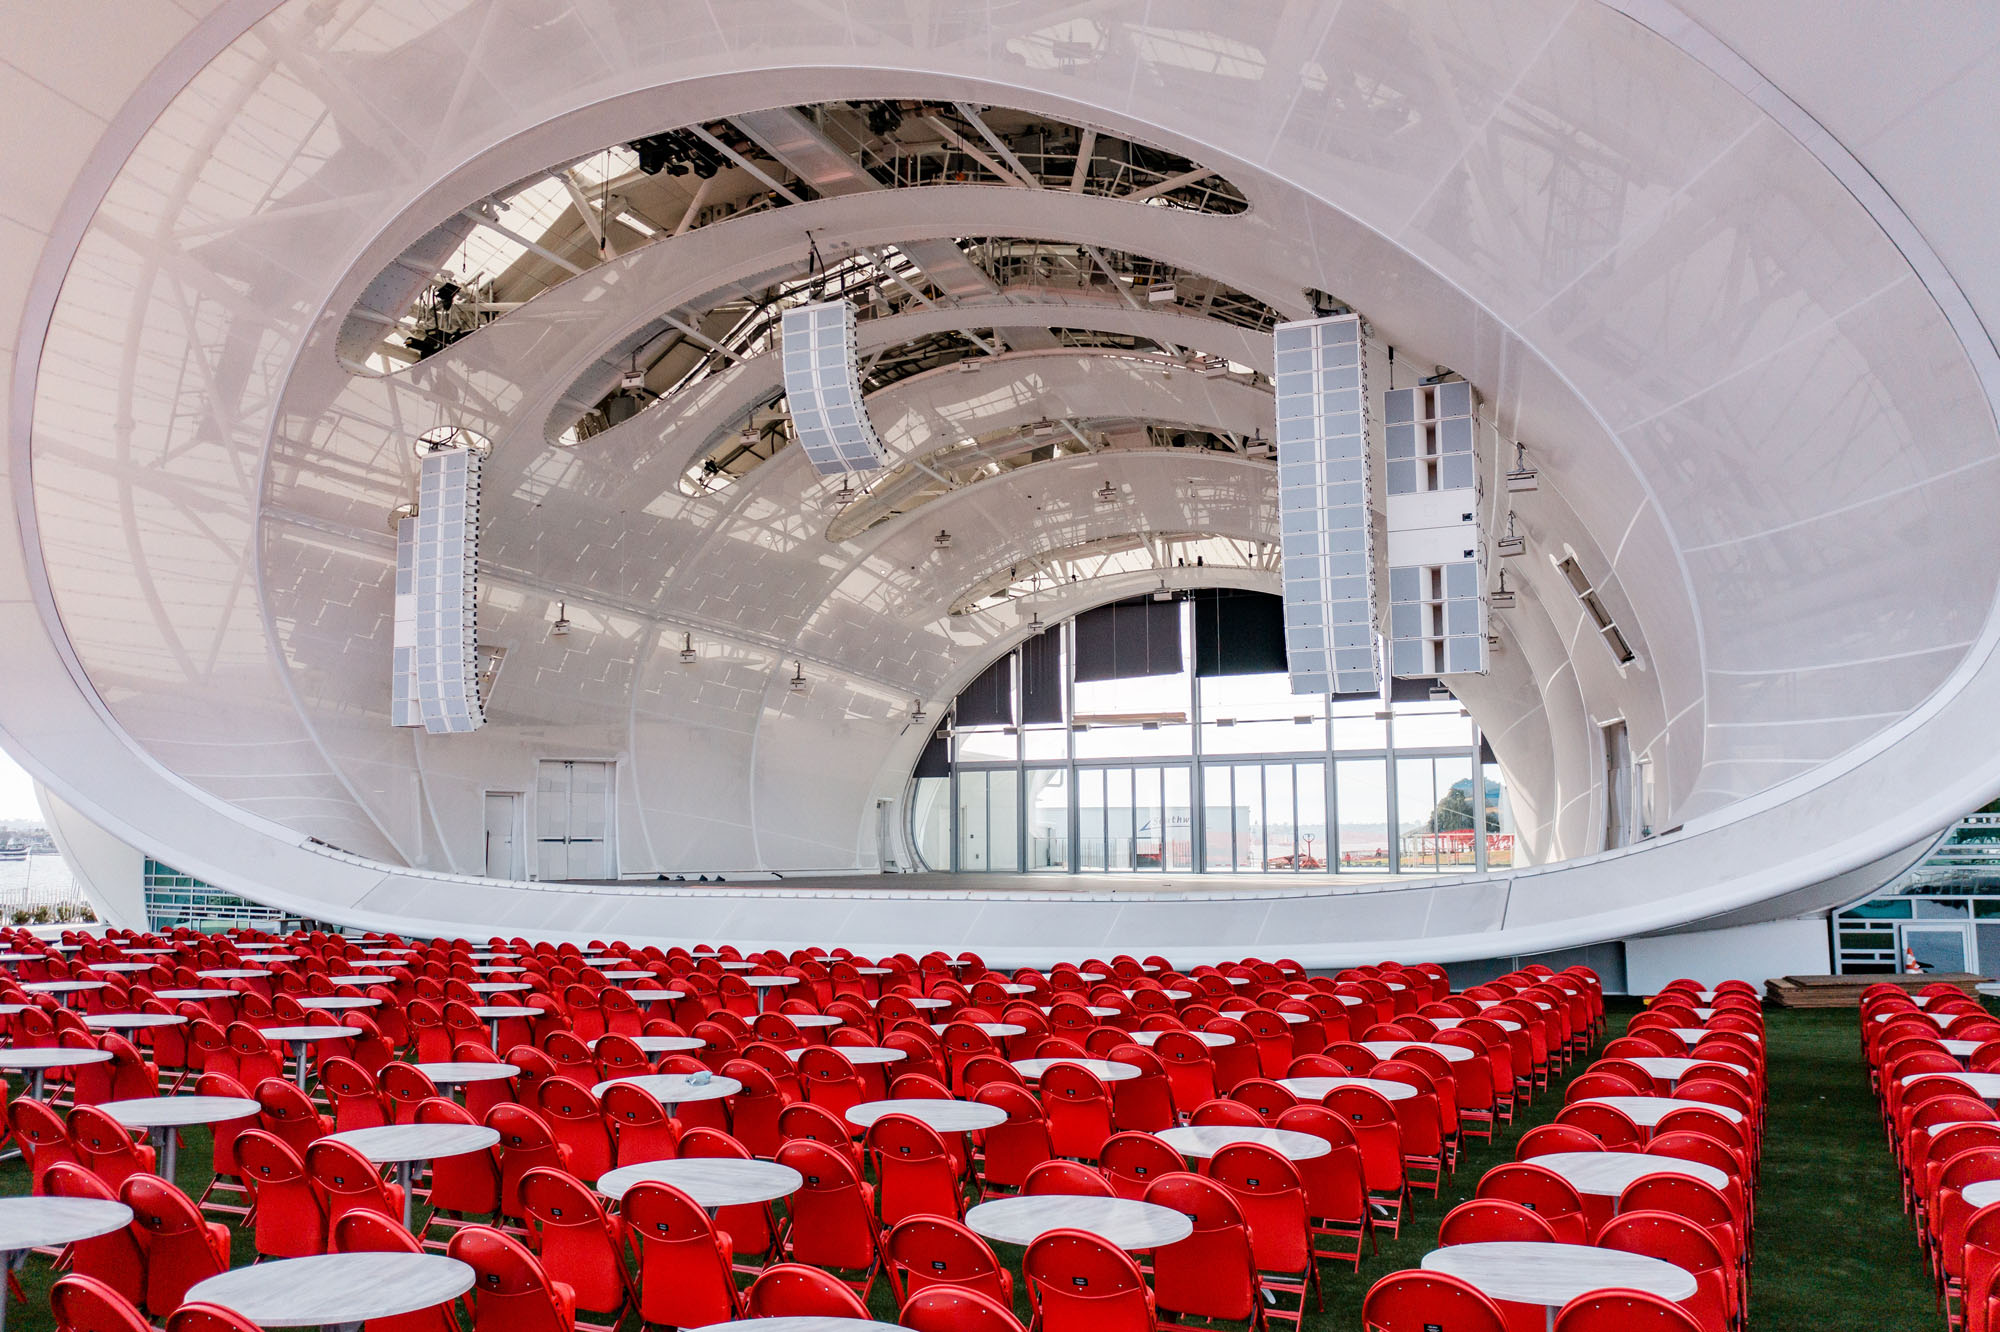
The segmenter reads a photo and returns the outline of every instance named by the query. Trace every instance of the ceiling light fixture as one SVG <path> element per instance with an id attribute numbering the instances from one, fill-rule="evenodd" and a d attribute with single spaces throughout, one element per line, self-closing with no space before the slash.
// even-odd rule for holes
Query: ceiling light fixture
<path id="1" fill-rule="evenodd" d="M 1516 515 L 1510 510 L 1508 514 L 1507 527 L 1507 534 L 1496 541 L 1495 546 L 1496 553 L 1503 558 L 1520 556 L 1525 553 L 1525 539 L 1516 532 Z"/>
<path id="2" fill-rule="evenodd" d="M 795 673 L 789 683 L 790 691 L 795 694 L 802 694 L 806 692 L 807 686 L 807 681 L 803 673 L 802 661 L 795 661 Z"/>
<path id="3" fill-rule="evenodd" d="M 684 645 L 680 652 L 680 660 L 685 664 L 694 664 L 698 659 L 698 653 L 693 644 L 691 631 L 684 636 Z"/>
<path id="4" fill-rule="evenodd" d="M 948 530 L 941 529 L 932 539 L 933 546 L 939 550 L 950 550 L 954 540 Z"/>
<path id="5" fill-rule="evenodd" d="M 1164 576 L 1152 594 L 1152 600 L 1156 602 L 1167 602 L 1173 600 L 1173 593 L 1168 587 Z"/>
<path id="6" fill-rule="evenodd" d="M 1111 505 L 1117 502 L 1119 495 L 1117 488 L 1107 479 L 1096 491 L 1096 503 L 1105 506 Z"/>
<path id="7" fill-rule="evenodd" d="M 1525 459 L 1525 445 L 1517 441 L 1514 467 L 1505 474 L 1506 488 L 1509 493 L 1531 492 L 1538 489 L 1538 474 L 1535 468 L 1528 465 Z"/>
<path id="8" fill-rule="evenodd" d="M 1500 573 L 1497 586 L 1489 593 L 1489 609 L 1512 609 L 1516 603 L 1516 593 L 1507 587 L 1504 568 Z"/>
<path id="9" fill-rule="evenodd" d="M 912 723 L 923 723 L 927 717 L 921 698 L 914 700 L 910 718 Z"/>
<path id="10" fill-rule="evenodd" d="M 563 636 L 568 634 L 572 625 L 566 614 L 566 602 L 559 602 L 558 615 L 550 628 L 550 635 L 555 636 Z"/>
<path id="11" fill-rule="evenodd" d="M 1030 635 L 1039 635 L 1045 632 L 1048 627 L 1041 617 L 1037 609 L 1032 614 L 1028 627 Z"/>

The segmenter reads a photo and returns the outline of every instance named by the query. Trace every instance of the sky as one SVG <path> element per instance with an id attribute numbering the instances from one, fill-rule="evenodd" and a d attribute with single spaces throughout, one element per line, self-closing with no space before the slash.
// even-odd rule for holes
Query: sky
<path id="1" fill-rule="evenodd" d="M 40 811 L 34 796 L 31 779 L 4 751 L 0 751 L 0 820 L 40 819 Z"/>

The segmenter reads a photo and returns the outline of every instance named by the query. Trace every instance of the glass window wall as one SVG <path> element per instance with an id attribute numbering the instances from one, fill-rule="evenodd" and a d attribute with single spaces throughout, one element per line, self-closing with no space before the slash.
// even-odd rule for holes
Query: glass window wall
<path id="1" fill-rule="evenodd" d="M 984 672 L 979 714 L 992 725 L 952 725 L 952 776 L 920 779 L 910 790 L 911 835 L 926 866 L 965 871 L 1299 873 L 1459 872 L 1516 864 L 1511 814 L 1497 764 L 1481 764 L 1477 730 L 1456 701 L 1293 696 L 1285 674 L 1198 675 L 1190 605 L 1183 602 L 1174 618 L 1153 607 L 1143 618 L 1149 638 L 1139 669 L 1173 660 L 1171 636 L 1162 652 L 1161 629 L 1181 629 L 1180 671 L 1104 680 L 1077 680 L 1075 622 L 1052 626 L 1040 652 L 1059 651 L 1060 674 L 1041 671 L 1039 725 L 1005 725 L 998 718 L 1024 716 L 1026 666 Z M 1068 723 L 1056 724 L 1046 698 L 1058 688 Z"/>

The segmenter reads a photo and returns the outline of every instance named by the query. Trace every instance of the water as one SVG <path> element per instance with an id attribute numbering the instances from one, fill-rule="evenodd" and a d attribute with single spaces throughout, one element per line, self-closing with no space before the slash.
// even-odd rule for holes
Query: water
<path id="1" fill-rule="evenodd" d="M 41 905 L 81 904 L 84 900 L 80 886 L 61 854 L 51 853 L 32 853 L 22 860 L 0 860 L 0 919 L 4 919 L 13 909 Z"/>

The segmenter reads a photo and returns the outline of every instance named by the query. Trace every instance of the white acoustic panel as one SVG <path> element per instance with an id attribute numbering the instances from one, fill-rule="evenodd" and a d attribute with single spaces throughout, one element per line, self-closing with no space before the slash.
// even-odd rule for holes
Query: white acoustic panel
<path id="1" fill-rule="evenodd" d="M 1375 575 L 1367 379 L 1360 318 L 1352 313 L 1277 325 L 1274 332 L 1277 458 L 1279 475 L 1283 593 L 1288 664 L 1294 694 L 1378 692 Z"/>
<path id="2" fill-rule="evenodd" d="M 422 460 L 414 538 L 415 660 L 418 711 L 427 732 L 462 733 L 478 729 L 486 721 L 477 683 L 476 644 L 476 572 L 482 455 L 466 448 L 427 453 Z"/>
<path id="3" fill-rule="evenodd" d="M 1480 519 L 1480 463 L 1491 427 L 1479 419 L 1477 394 L 1469 383 L 1455 380 L 1388 390 L 1384 396 L 1386 562 L 1389 572 L 1389 665 L 1392 676 L 1410 678 L 1485 672 L 1487 664 L 1483 583 L 1483 540 Z"/>
<path id="4" fill-rule="evenodd" d="M 417 702 L 416 677 L 416 629 L 415 560 L 417 520 L 413 516 L 399 520 L 396 529 L 396 563 L 394 605 L 392 627 L 392 677 L 391 722 L 396 727 L 415 727 L 424 724 Z"/>
<path id="5" fill-rule="evenodd" d="M 827 475 L 878 470 L 891 461 L 866 412 L 859 381 L 854 305 L 842 300 L 794 307 L 783 314 L 781 328 L 784 386 L 795 433 L 814 469 Z"/>

